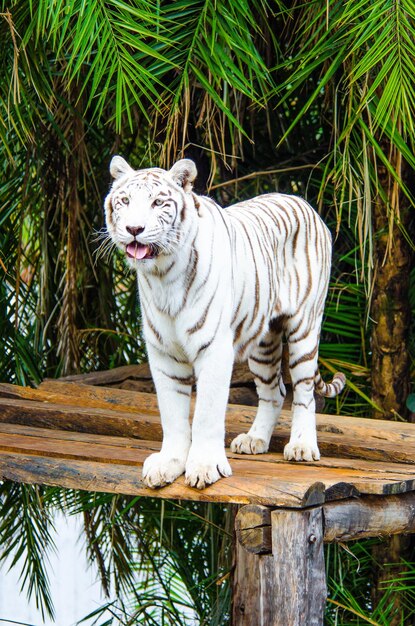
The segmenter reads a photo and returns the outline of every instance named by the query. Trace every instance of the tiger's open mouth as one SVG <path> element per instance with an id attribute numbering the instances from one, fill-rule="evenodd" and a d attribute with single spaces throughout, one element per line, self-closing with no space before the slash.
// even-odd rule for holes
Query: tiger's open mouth
<path id="1" fill-rule="evenodd" d="M 126 246 L 126 253 L 128 257 L 137 260 L 149 259 L 154 258 L 157 254 L 157 250 L 152 245 L 142 244 L 136 241 L 134 241 Z"/>

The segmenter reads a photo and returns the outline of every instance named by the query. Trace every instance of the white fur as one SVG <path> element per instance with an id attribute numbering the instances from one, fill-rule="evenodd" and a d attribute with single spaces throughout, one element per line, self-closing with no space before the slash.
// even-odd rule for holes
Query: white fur
<path id="1" fill-rule="evenodd" d="M 257 416 L 248 434 L 239 436 L 232 442 L 231 450 L 243 453 L 265 453 L 281 409 L 285 392 L 280 370 L 282 331 L 288 336 L 294 393 L 292 434 L 284 452 L 286 459 L 315 460 L 319 458 L 315 425 L 314 380 L 318 371 L 316 352 L 330 268 L 331 242 L 327 229 L 312 208 L 301 199 L 275 194 L 260 197 L 223 210 L 210 199 L 196 196 L 190 191 L 197 171 L 191 160 L 178 161 L 169 172 L 157 169 L 134 172 L 121 157 L 115 157 L 110 167 L 115 181 L 105 203 L 108 232 L 112 240 L 123 250 L 134 239 L 126 228 L 132 226 L 145 228 L 135 239 L 142 244 L 157 246 L 157 257 L 127 261 L 137 272 L 144 331 L 151 370 L 156 387 L 163 428 L 162 451 L 147 458 L 143 470 L 143 480 L 150 487 L 158 487 L 171 482 L 185 471 L 186 484 L 202 488 L 232 473 L 224 451 L 224 420 L 234 358 L 247 359 L 255 376 L 260 399 Z M 197 381 L 197 400 L 191 429 L 189 424 L 190 378 L 194 374 Z M 280 320 L 284 328 L 272 328 L 273 320 Z M 333 395 L 341 385 L 327 385 Z"/>

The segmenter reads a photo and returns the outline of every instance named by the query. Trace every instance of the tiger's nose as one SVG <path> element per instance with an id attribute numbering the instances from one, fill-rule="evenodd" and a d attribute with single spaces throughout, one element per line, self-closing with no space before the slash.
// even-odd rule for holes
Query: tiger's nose
<path id="1" fill-rule="evenodd" d="M 126 226 L 126 228 L 127 232 L 134 236 L 134 237 L 140 234 L 144 231 L 144 227 L 138 226 Z"/>

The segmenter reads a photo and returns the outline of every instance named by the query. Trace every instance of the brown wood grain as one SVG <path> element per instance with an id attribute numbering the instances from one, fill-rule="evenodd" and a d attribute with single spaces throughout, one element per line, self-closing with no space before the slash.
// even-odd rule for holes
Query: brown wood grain
<path id="1" fill-rule="evenodd" d="M 323 546 L 323 515 L 321 506 L 297 512 L 291 510 L 277 509 L 271 512 L 272 542 L 272 554 L 274 562 L 274 580 L 275 588 L 274 592 L 278 608 L 273 624 L 286 624 L 292 626 L 323 626 L 324 613 L 327 594 Z"/>
<path id="2" fill-rule="evenodd" d="M 289 435 L 289 415 L 284 411 L 272 441 L 271 452 L 258 456 L 228 454 L 234 472 L 231 478 L 220 481 L 201 493 L 185 487 L 183 478 L 157 492 L 157 496 L 291 507 L 303 507 L 365 494 L 380 495 L 404 493 L 415 489 L 415 425 L 324 415 L 318 415 L 319 442 L 323 457 L 318 463 L 288 463 L 283 460 L 282 451 Z M 95 463 L 101 468 L 131 466 L 138 474 L 146 456 L 159 448 L 162 434 L 155 395 L 67 382 L 46 381 L 37 389 L 0 385 L 0 454 L 57 459 L 61 463 Z M 252 407 L 229 405 L 227 416 L 227 444 L 235 435 L 247 430 L 255 414 Z M 124 493 L 121 480 L 118 493 Z M 49 484 L 47 475 L 41 479 Z"/>
<path id="3" fill-rule="evenodd" d="M 0 422 L 27 425 L 45 428 L 77 431 L 120 436 L 126 435 L 143 439 L 161 439 L 162 435 L 161 425 L 159 417 L 151 408 L 148 411 L 144 403 L 141 411 L 116 411 L 111 408 L 100 408 L 74 404 L 78 398 L 72 397 L 71 404 L 40 401 L 18 400 L 7 398 L 0 398 Z"/>
<path id="4" fill-rule="evenodd" d="M 363 498 L 331 503 L 324 506 L 324 538 L 325 542 L 338 541 L 342 542 L 359 539 L 365 537 L 385 537 L 396 534 L 415 533 L 415 492 L 409 492 L 398 496 L 392 495 L 386 497 L 378 496 L 368 496 Z"/>
<path id="5" fill-rule="evenodd" d="M 65 382 L 73 382 L 100 386 L 120 384 L 128 380 L 139 380 L 144 381 L 146 380 L 151 381 L 151 373 L 148 363 L 129 365 L 108 370 L 64 377 L 58 380 Z M 248 367 L 247 363 L 235 363 L 232 376 L 232 386 L 238 386 L 253 382 L 254 378 Z M 283 358 L 284 383 L 290 382 L 290 378 L 288 372 L 288 352 L 284 349 Z"/>
<path id="6" fill-rule="evenodd" d="M 61 381 L 83 383 L 93 385 L 113 385 L 129 379 L 150 379 L 151 375 L 148 363 L 141 364 L 121 366 L 113 369 L 69 376 L 59 379 Z"/>
<path id="7" fill-rule="evenodd" d="M 398 495 L 376 496 L 368 495 L 356 498 L 326 503 L 322 505 L 323 513 L 324 542 L 341 542 L 358 540 L 367 537 L 389 537 L 396 534 L 411 534 L 415 532 L 415 492 L 412 491 Z M 245 550 L 253 554 L 270 554 L 272 550 L 271 515 L 273 508 L 256 504 L 252 504 L 240 508 L 235 519 L 235 525 L 236 537 Z"/>
<path id="8" fill-rule="evenodd" d="M 44 381 L 38 388 L 22 387 L 4 383 L 0 383 L 0 397 L 44 402 L 55 404 L 106 409 L 111 411 L 115 410 L 134 413 L 142 410 L 159 415 L 156 395 L 147 393 L 138 393 L 131 391 L 73 383 L 64 383 L 57 381 Z"/>
<path id="9" fill-rule="evenodd" d="M 13 398 L 32 399 L 45 403 L 43 409 L 38 411 L 38 405 L 22 404 L 18 416 L 13 416 L 13 410 L 7 398 L 0 398 L 0 421 L 14 420 L 35 425 L 49 424 L 53 428 L 53 422 L 64 423 L 67 415 L 65 428 L 118 435 L 127 434 L 153 440 L 162 436 L 155 394 L 151 394 L 52 381 L 46 381 L 37 390 L 26 388 L 14 388 L 10 385 L 0 385 L 0 396 L 15 394 Z M 375 461 L 415 463 L 415 425 L 348 417 L 318 414 L 317 425 L 320 450 L 323 456 L 369 459 Z M 227 413 L 226 440 L 227 446 L 237 434 L 247 431 L 255 416 L 255 408 L 229 404 Z M 279 423 L 271 440 L 270 451 L 281 452 L 289 437 L 290 421 L 289 411 L 283 410 Z M 91 407 L 90 418 L 85 418 L 85 407 Z M 142 417 L 145 423 L 138 429 L 137 424 Z M 80 408 L 71 410 L 75 402 Z M 103 409 L 106 417 L 102 419 L 104 414 L 95 409 Z M 56 421 L 52 416 L 56 409 Z"/>
<path id="10" fill-rule="evenodd" d="M 393 461 L 409 463 L 415 463 L 415 425 L 394 422 L 318 414 L 317 425 L 320 449 L 323 455 L 353 458 L 371 459 L 375 461 Z M 148 432 L 145 436 L 149 439 L 157 439 L 161 434 L 158 416 L 157 400 L 154 394 L 150 394 L 116 389 L 110 389 L 48 380 L 37 389 L 17 387 L 13 389 L 11 385 L 0 385 L 0 395 L 40 401 L 50 404 L 73 406 L 75 402 L 80 408 L 102 409 L 111 412 L 113 418 L 122 411 L 122 418 L 127 419 L 126 413 L 141 415 L 153 415 L 156 419 L 151 421 L 155 429 L 153 433 Z M 255 416 L 255 409 L 243 406 L 229 405 L 227 413 L 227 446 L 236 434 L 247 431 Z M 289 411 L 283 410 L 280 420 L 271 441 L 270 450 L 281 452 L 289 437 L 290 419 Z M 135 422 L 132 426 L 125 422 L 125 434 L 129 435 L 135 432 Z M 94 433 L 94 419 L 79 425 L 79 429 L 85 430 L 87 423 Z M 0 397 L 0 412 L 7 411 L 6 400 Z M 77 429 L 76 411 L 72 411 L 71 423 L 73 428 Z M 109 434 L 114 434 L 114 420 L 108 419 Z M 102 433 L 103 424 L 97 413 L 97 425 Z M 27 404 L 22 412 L 28 420 L 29 408 Z M 84 422 L 84 411 L 79 411 L 79 421 Z M 50 406 L 49 415 L 54 411 Z M 60 407 L 55 407 L 60 412 Z"/>
<path id="11" fill-rule="evenodd" d="M 301 464 L 285 462 L 280 454 L 271 454 L 248 457 L 228 453 L 233 471 L 233 476 L 222 480 L 203 491 L 199 491 L 185 487 L 183 477 L 168 487 L 150 492 L 158 497 L 169 497 L 198 500 L 243 503 L 257 503 L 275 506 L 301 507 L 314 505 L 328 500 L 349 497 L 351 488 L 354 494 L 385 494 L 402 493 L 414 489 L 415 477 L 410 466 L 402 464 L 374 464 L 361 460 L 358 465 L 352 461 L 333 459 L 326 459 L 324 464 Z M 160 448 L 160 442 L 130 438 L 35 427 L 16 424 L 0 423 L 0 456 L 13 454 L 17 457 L 42 457 L 50 460 L 57 459 L 61 464 L 84 463 L 88 466 L 93 463 L 104 475 L 109 468 L 131 466 L 140 475 L 142 464 L 147 455 Z M 50 485 L 48 475 L 43 475 L 41 482 Z M 123 493 L 124 486 L 121 479 L 117 493 Z M 28 482 L 30 482 L 30 467 L 28 467 Z"/>
<path id="12" fill-rule="evenodd" d="M 258 626 L 262 624 L 269 626 L 282 625 L 282 622 L 276 622 L 278 607 L 275 592 L 275 573 L 274 560 L 272 554 L 254 554 L 247 551 L 239 541 L 234 546 L 234 556 L 235 564 L 232 582 L 232 624 L 236 626 Z"/>
<path id="13" fill-rule="evenodd" d="M 270 554 L 272 550 L 271 519 L 271 508 L 263 505 L 246 505 L 238 510 L 235 520 L 235 532 L 237 541 L 249 552 L 255 554 Z"/>

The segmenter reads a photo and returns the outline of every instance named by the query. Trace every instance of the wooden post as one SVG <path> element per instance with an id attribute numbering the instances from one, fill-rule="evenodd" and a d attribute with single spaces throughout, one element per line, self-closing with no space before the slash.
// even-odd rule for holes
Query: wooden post
<path id="1" fill-rule="evenodd" d="M 279 509 L 271 511 L 265 507 L 246 506 L 239 510 L 236 521 L 236 564 L 234 578 L 233 601 L 233 626 L 322 626 L 326 599 L 326 589 L 323 544 L 323 519 L 321 507 L 297 510 L 293 509 Z M 260 554 L 268 549 L 270 537 L 268 532 L 271 527 L 271 554 Z M 248 544 L 253 547 L 251 552 L 247 550 Z M 261 549 L 261 536 L 264 543 Z"/>
<path id="2" fill-rule="evenodd" d="M 275 597 L 274 561 L 273 556 L 268 554 L 260 555 L 248 552 L 237 539 L 235 547 L 235 567 L 233 579 L 232 610 L 232 626 L 270 626 L 278 624 Z"/>

